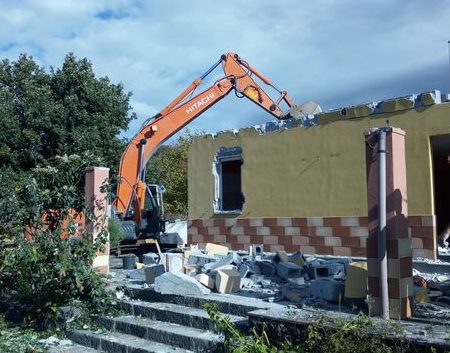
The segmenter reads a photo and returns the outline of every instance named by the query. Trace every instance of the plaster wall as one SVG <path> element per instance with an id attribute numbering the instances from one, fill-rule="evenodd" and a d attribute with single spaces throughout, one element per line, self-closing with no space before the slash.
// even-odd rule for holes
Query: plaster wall
<path id="1" fill-rule="evenodd" d="M 263 134 L 259 134 L 254 128 L 241 129 L 236 135 L 231 132 L 220 133 L 216 137 L 202 136 L 194 140 L 189 152 L 189 219 L 207 219 L 213 217 L 214 186 L 213 163 L 215 154 L 219 147 L 241 146 L 243 159 L 242 172 L 242 189 L 245 199 L 242 213 L 236 216 L 249 218 L 266 217 L 286 217 L 367 216 L 364 131 L 372 127 L 384 126 L 388 119 L 390 125 L 400 128 L 406 132 L 406 161 L 407 169 L 408 209 L 410 215 L 430 215 L 434 214 L 433 205 L 430 136 L 450 134 L 450 103 L 442 104 L 351 119 L 331 114 L 323 114 L 319 119 L 319 124 L 306 129 L 300 127 Z"/>

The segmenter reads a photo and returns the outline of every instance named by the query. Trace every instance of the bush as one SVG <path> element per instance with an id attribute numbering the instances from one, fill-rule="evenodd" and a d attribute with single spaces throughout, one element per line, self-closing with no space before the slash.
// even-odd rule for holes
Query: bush
<path id="1" fill-rule="evenodd" d="M 226 352 L 237 353 L 358 353 L 395 353 L 406 352 L 408 347 L 400 341 L 391 346 L 387 342 L 387 334 L 398 331 L 394 324 L 383 322 L 379 325 L 375 325 L 373 321 L 362 313 L 351 319 L 332 319 L 317 315 L 316 321 L 307 328 L 305 341 L 300 345 L 296 345 L 283 338 L 283 343 L 277 344 L 271 343 L 265 329 L 258 333 L 254 328 L 250 336 L 242 335 L 229 318 L 219 313 L 215 304 L 205 304 L 204 307 L 217 328 L 225 337 Z"/>
<path id="2" fill-rule="evenodd" d="M 106 239 L 107 229 L 103 228 L 104 220 L 95 218 L 85 210 L 86 220 L 90 220 L 99 231 L 99 235 L 94 242 L 90 233 L 85 230 L 80 238 L 70 239 L 76 232 L 75 222 L 70 218 L 70 210 L 82 208 L 83 196 L 79 192 L 79 186 L 84 182 L 84 171 L 90 160 L 77 156 L 62 156 L 54 159 L 51 164 L 33 170 L 32 174 L 23 177 L 20 183 L 9 189 L 9 196 L 16 201 L 12 213 L 17 212 L 18 220 L 11 218 L 10 225 L 2 229 L 12 246 L 4 247 L 0 238 L 0 293 L 3 299 L 27 308 L 26 320 L 33 322 L 44 328 L 56 323 L 60 306 L 75 305 L 85 309 L 86 317 L 108 311 L 114 308 L 114 300 L 106 288 L 106 277 L 96 272 L 91 266 L 97 251 L 103 251 Z M 30 240 L 25 239 L 17 224 L 28 224 L 31 228 Z"/>

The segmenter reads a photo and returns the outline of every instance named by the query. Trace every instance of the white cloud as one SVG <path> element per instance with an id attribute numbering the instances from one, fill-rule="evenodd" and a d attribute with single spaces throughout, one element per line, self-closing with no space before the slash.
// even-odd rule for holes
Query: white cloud
<path id="1" fill-rule="evenodd" d="M 313 99 L 328 108 L 390 97 L 382 94 L 404 95 L 427 86 L 414 79 L 418 75 L 433 88 L 448 89 L 448 60 L 446 42 L 450 37 L 450 0 L 428 2 L 413 0 L 408 2 L 380 0 L 370 2 L 345 0 L 320 0 L 308 3 L 294 0 L 278 0 L 213 2 L 204 0 L 192 2 L 174 0 L 169 2 L 88 0 L 70 1 L 49 0 L 41 1 L 30 0 L 14 2 L 0 1 L 0 20 L 2 27 L 0 34 L 0 56 L 15 60 L 20 52 L 30 53 L 44 66 L 59 66 L 67 52 L 73 51 L 77 56 L 90 58 L 99 77 L 108 75 L 113 82 L 122 82 L 126 90 L 133 92 L 132 104 L 141 121 L 166 105 L 219 58 L 225 51 L 235 51 L 257 69 L 271 78 L 278 87 L 286 89 L 299 103 Z M 191 124 L 195 129 L 213 131 L 229 128 L 236 128 L 272 118 L 249 102 L 238 100 L 231 94 Z M 129 130 L 135 129 L 139 124 L 135 121 Z"/>

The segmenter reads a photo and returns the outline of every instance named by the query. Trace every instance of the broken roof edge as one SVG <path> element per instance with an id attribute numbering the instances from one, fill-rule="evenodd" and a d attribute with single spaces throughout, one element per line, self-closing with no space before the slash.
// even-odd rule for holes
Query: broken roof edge
<path id="1" fill-rule="evenodd" d="M 227 137 L 247 137 L 282 131 L 298 127 L 307 128 L 313 126 L 319 126 L 328 123 L 340 120 L 345 120 L 368 117 L 374 115 L 408 110 L 427 107 L 438 104 L 450 102 L 450 94 L 443 94 L 438 90 L 425 91 L 426 92 L 366 103 L 340 108 L 333 109 L 313 115 L 308 115 L 299 119 L 274 120 L 269 122 L 257 125 L 244 127 L 237 129 L 220 131 L 216 133 L 204 135 L 200 137 L 213 139 Z"/>

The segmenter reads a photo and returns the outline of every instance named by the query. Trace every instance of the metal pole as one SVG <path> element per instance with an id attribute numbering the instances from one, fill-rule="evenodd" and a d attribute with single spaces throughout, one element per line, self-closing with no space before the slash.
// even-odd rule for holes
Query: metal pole
<path id="1" fill-rule="evenodd" d="M 386 131 L 383 129 L 379 129 L 379 141 L 378 145 L 379 163 L 378 167 L 379 173 L 379 229 L 378 250 L 380 270 L 380 285 L 382 312 L 383 319 L 389 319 L 389 303 L 388 286 L 387 263 L 386 234 Z"/>
<path id="2" fill-rule="evenodd" d="M 449 68 L 449 94 L 450 92 L 450 40 L 447 42 L 448 46 L 448 52 Z"/>

